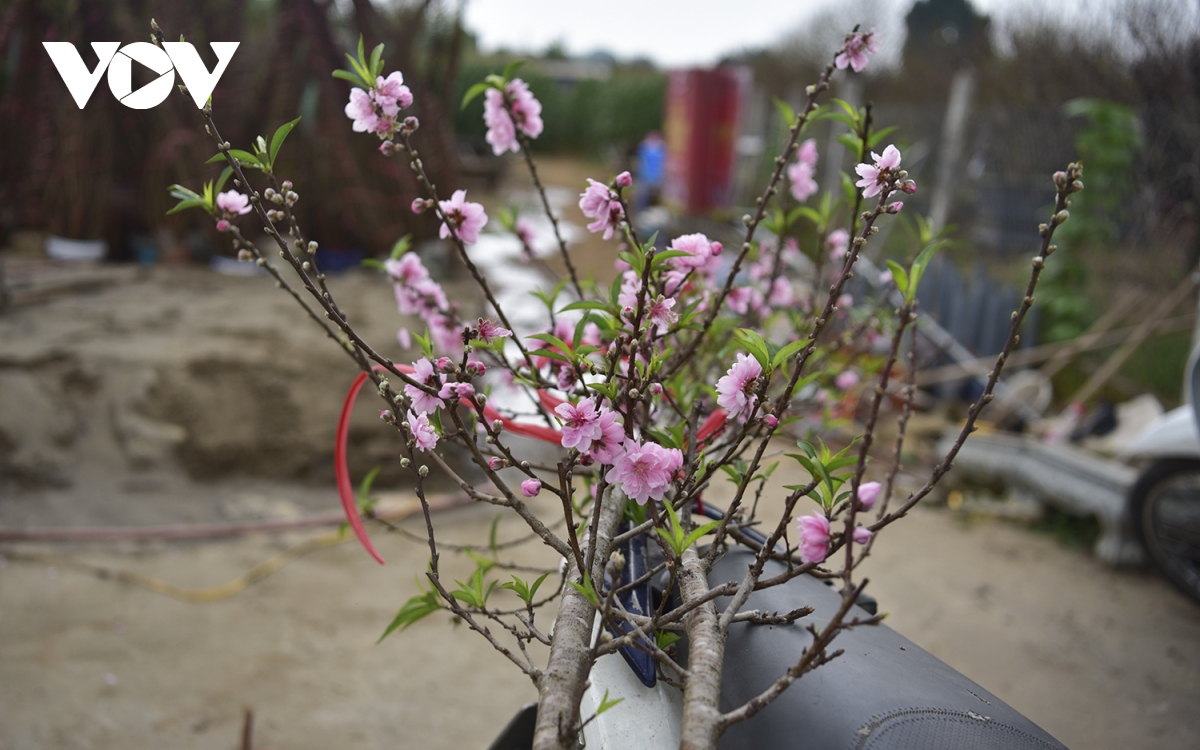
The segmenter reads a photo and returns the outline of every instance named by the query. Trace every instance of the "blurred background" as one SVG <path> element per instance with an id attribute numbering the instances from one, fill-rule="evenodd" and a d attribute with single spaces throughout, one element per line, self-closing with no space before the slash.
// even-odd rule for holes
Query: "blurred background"
<path id="1" fill-rule="evenodd" d="M 84 110 L 76 106 L 41 43 L 74 42 L 89 69 L 97 63 L 89 41 L 146 41 L 154 17 L 170 39 L 184 34 L 211 69 L 210 41 L 241 42 L 212 97 L 220 134 L 237 148 L 299 116 L 276 167 L 302 194 L 296 212 L 356 325 L 400 359 L 391 289 L 360 266 L 408 235 L 470 316 L 480 302 L 436 240 L 437 222 L 409 210 L 418 186 L 402 160 L 380 158 L 375 139 L 352 131 L 344 111 L 350 85 L 331 76 L 357 44 L 386 44 L 386 71 L 400 70 L 414 95 L 423 162 L 442 194 L 462 186 L 494 216 L 511 206 L 533 217 L 532 187 L 519 154 L 496 158 L 485 140 L 481 98 L 459 107 L 467 88 L 518 58 L 547 125 L 532 149 L 583 273 L 611 280 L 614 248 L 587 234 L 576 202 L 587 181 L 633 170 L 641 220 L 665 232 L 732 233 L 768 178 L 787 133 L 773 99 L 798 103 L 848 31 L 875 28 L 881 47 L 862 75 L 835 74 L 830 95 L 869 110 L 875 130 L 887 126 L 920 190 L 871 248 L 872 261 L 908 258 L 918 248 L 916 214 L 952 242 L 922 284 L 922 307 L 953 343 L 935 351 L 911 465 L 915 477 L 978 387 L 970 359 L 998 352 L 1054 194 L 1051 173 L 1081 158 L 1088 189 L 1075 200 L 1022 341 L 1028 376 L 1011 382 L 993 421 L 1004 436 L 1083 451 L 1103 501 L 1057 502 L 970 457 L 938 503 L 879 548 L 878 594 L 892 624 L 1075 747 L 1189 746 L 1200 729 L 1200 611 L 1147 566 L 1123 522 L 1123 497 L 1137 470 L 1118 458 L 1137 430 L 1179 403 L 1195 325 L 1200 177 L 1200 3 L 1195 0 L 903 0 L 605 3 L 601 8 L 536 0 L 207 0 L 1 0 L 0 5 L 0 608 L 0 745 L 7 747 L 232 747 L 250 706 L 264 747 L 393 746 L 407 736 L 427 747 L 482 747 L 533 690 L 468 636 L 432 620 L 372 648 L 423 563 L 421 547 L 390 537 L 385 571 L 345 546 L 312 556 L 248 590 L 244 571 L 332 524 L 332 427 L 354 367 L 261 278 L 244 278 L 226 239 L 196 210 L 168 216 L 171 183 L 197 189 L 221 171 L 194 104 L 178 95 L 147 111 L 125 108 L 101 81 Z M 364 405 L 351 432 L 353 474 L 381 467 L 378 487 L 390 503 L 407 499 L 390 437 Z M 827 119 L 804 131 L 819 144 L 818 184 L 828 189 L 860 160 L 839 142 L 845 126 Z M 243 583 L 207 600 L 162 596 L 162 579 L 201 589 L 231 579 Z M 485 533 L 495 514 L 471 507 L 445 513 L 464 535 Z M 219 542 L 196 543 L 188 525 L 226 523 Z M 1053 452 L 1048 472 L 1077 459 Z M 93 534 L 64 541 L 65 526 Z M 152 77 L 135 69 L 134 90 Z M 280 520 L 296 526 L 261 534 Z"/>

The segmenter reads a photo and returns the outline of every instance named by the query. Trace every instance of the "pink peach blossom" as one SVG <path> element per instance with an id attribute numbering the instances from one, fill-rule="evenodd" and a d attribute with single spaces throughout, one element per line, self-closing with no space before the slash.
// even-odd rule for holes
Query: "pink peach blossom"
<path id="1" fill-rule="evenodd" d="M 853 530 L 853 541 L 859 544 L 865 544 L 873 537 L 873 532 L 869 529 L 860 525 Z"/>
<path id="2" fill-rule="evenodd" d="M 827 555 L 831 529 L 829 520 L 822 514 L 815 513 L 796 518 L 800 537 L 800 550 L 802 563 L 818 563 L 824 561 Z"/>
<path id="3" fill-rule="evenodd" d="M 857 372 L 849 369 L 838 374 L 835 379 L 835 386 L 842 391 L 852 388 L 860 382 L 860 378 Z"/>
<path id="4" fill-rule="evenodd" d="M 419 414 L 424 414 L 436 410 L 441 404 L 437 395 L 427 393 L 414 385 L 406 384 L 404 390 L 411 400 L 413 409 Z M 439 388 L 439 382 L 432 363 L 427 358 L 422 358 L 413 363 L 414 371 L 411 376 L 416 381 L 430 387 Z"/>
<path id="5" fill-rule="evenodd" d="M 601 434 L 591 442 L 584 454 L 599 463 L 605 465 L 612 465 L 621 454 L 625 437 L 623 424 L 618 413 L 602 406 L 597 423 Z"/>
<path id="6" fill-rule="evenodd" d="M 756 380 L 762 375 L 762 366 L 754 357 L 743 353 L 738 353 L 733 364 L 725 376 L 718 380 L 716 387 L 719 396 L 717 403 L 730 414 L 745 419 L 752 410 L 758 397 L 752 393 Z"/>
<path id="7" fill-rule="evenodd" d="M 417 448 L 423 452 L 431 451 L 436 447 L 438 440 L 436 431 L 429 421 L 427 414 L 416 414 L 410 409 L 407 413 L 407 421 Z"/>
<path id="8" fill-rule="evenodd" d="M 630 440 L 625 442 L 625 450 L 616 460 L 607 475 L 610 482 L 617 486 L 630 498 L 643 506 L 649 499 L 660 500 L 669 488 L 674 473 L 682 466 L 682 453 L 676 449 L 667 449 L 655 443 L 644 444 Z"/>
<path id="9" fill-rule="evenodd" d="M 577 404 L 565 403 L 559 405 L 555 410 L 556 415 L 563 421 L 563 427 L 561 445 L 566 448 L 578 448 L 582 445 L 585 449 L 593 441 L 602 438 L 602 430 L 599 424 L 599 414 L 597 413 L 594 399 L 590 397 L 581 400 Z"/>
<path id="10" fill-rule="evenodd" d="M 344 109 L 345 114 L 354 121 L 352 127 L 355 132 L 377 132 L 379 119 L 375 111 L 372 99 L 368 92 L 356 87 L 351 90 L 349 102 Z"/>
<path id="11" fill-rule="evenodd" d="M 878 482 L 868 482 L 860 485 L 858 491 L 857 496 L 860 506 L 866 510 L 870 510 L 874 506 L 881 489 L 881 484 Z"/>
<path id="12" fill-rule="evenodd" d="M 522 494 L 526 497 L 533 497 L 539 494 L 542 486 L 540 480 L 533 478 L 522 481 L 521 488 Z"/>
<path id="13" fill-rule="evenodd" d="M 874 31 L 862 33 L 855 33 L 848 38 L 844 50 L 835 57 L 835 66 L 839 69 L 850 67 L 856 72 L 861 72 L 868 65 L 869 55 L 877 51 L 877 42 Z"/>
<path id="14" fill-rule="evenodd" d="M 845 228 L 840 228 L 830 232 L 826 240 L 826 246 L 831 260 L 836 261 L 844 259 L 848 251 L 849 243 L 849 233 Z"/>
<path id="15" fill-rule="evenodd" d="M 473 244 L 477 242 L 479 233 L 487 221 L 487 216 L 481 204 L 465 201 L 466 190 L 457 190 L 452 195 L 451 199 L 446 201 L 440 201 L 439 205 L 448 222 L 441 225 L 439 236 L 444 239 L 450 236 L 451 232 L 465 244 Z"/>
<path id="16" fill-rule="evenodd" d="M 252 210 L 247 196 L 235 190 L 231 190 L 220 193 L 216 196 L 215 202 L 218 208 L 230 214 L 243 215 L 248 213 Z"/>
<path id="17" fill-rule="evenodd" d="M 880 193 L 885 184 L 894 179 L 893 173 L 899 170 L 901 155 L 898 149 L 893 145 L 888 145 L 882 155 L 874 153 L 870 154 L 874 160 L 874 164 L 860 163 L 855 169 L 857 174 L 862 178 L 856 183 L 857 187 L 863 188 L 863 198 L 870 198 Z"/>

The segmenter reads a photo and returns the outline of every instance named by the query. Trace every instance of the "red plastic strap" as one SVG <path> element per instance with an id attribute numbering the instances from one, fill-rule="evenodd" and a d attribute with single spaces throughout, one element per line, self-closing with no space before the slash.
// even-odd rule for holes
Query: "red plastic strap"
<path id="1" fill-rule="evenodd" d="M 346 457 L 350 416 L 355 402 L 368 376 L 367 372 L 362 372 L 356 378 L 348 391 L 338 423 L 335 446 L 335 471 L 339 495 L 348 522 L 360 542 L 373 559 L 382 565 L 385 561 L 374 548 L 364 527 L 356 505 L 353 487 L 350 480 Z"/>
<path id="2" fill-rule="evenodd" d="M 348 470 L 347 455 L 350 417 L 359 394 L 368 376 L 364 371 L 356 377 L 347 394 L 339 418 L 335 444 L 335 473 L 340 500 L 347 520 L 357 538 L 372 558 L 381 564 L 385 562 L 370 541 L 357 508 L 356 499 Z M 514 434 L 537 439 L 556 444 L 561 444 L 562 433 L 549 427 L 519 422 L 503 416 L 489 406 L 484 406 L 484 417 L 490 421 L 499 420 L 506 430 Z M 563 402 L 539 391 L 539 398 L 551 409 Z M 411 366 L 397 364 L 396 369 L 409 375 L 414 371 Z M 468 399 L 460 399 L 461 404 L 473 406 Z M 386 369 L 377 365 L 372 368 L 377 371 Z"/>

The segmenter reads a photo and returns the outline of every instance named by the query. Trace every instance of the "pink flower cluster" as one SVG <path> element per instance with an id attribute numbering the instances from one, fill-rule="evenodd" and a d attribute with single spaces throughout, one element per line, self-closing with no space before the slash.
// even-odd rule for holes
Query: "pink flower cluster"
<path id="1" fill-rule="evenodd" d="M 743 353 L 738 353 L 733 364 L 725 376 L 718 380 L 716 388 L 718 395 L 718 405 L 732 415 L 742 420 L 748 418 L 757 401 L 757 396 L 753 392 L 757 380 L 762 374 L 762 365 L 753 357 Z"/>
<path id="2" fill-rule="evenodd" d="M 818 155 L 815 139 L 808 139 L 799 148 L 797 161 L 789 166 L 787 172 L 790 183 L 790 192 L 795 200 L 802 203 L 818 191 L 818 186 L 814 178 Z"/>
<path id="3" fill-rule="evenodd" d="M 478 240 L 479 232 L 487 222 L 487 216 L 481 204 L 465 201 L 466 190 L 456 190 L 450 200 L 439 201 L 439 205 L 445 217 L 446 221 L 441 225 L 439 236 L 444 239 L 452 234 L 465 244 L 475 244 Z"/>
<path id="4" fill-rule="evenodd" d="M 586 217 L 593 220 L 587 227 L 589 231 L 595 233 L 604 232 L 604 240 L 611 239 L 615 229 L 619 227 L 623 217 L 621 205 L 607 186 L 588 177 L 589 187 L 580 195 L 579 207 Z"/>
<path id="5" fill-rule="evenodd" d="M 358 132 L 374 132 L 382 138 L 389 138 L 397 128 L 397 116 L 400 110 L 412 106 L 413 96 L 407 86 L 403 85 L 403 75 L 398 71 L 394 71 L 387 78 L 377 77 L 375 85 L 368 91 L 358 88 L 352 89 L 349 102 L 345 108 L 345 114 L 353 121 L 353 131 Z"/>
<path id="6" fill-rule="evenodd" d="M 619 458 L 625 439 L 623 424 L 619 414 L 604 407 L 597 409 L 594 399 L 589 397 L 575 404 L 565 403 L 558 406 L 555 412 L 563 422 L 562 447 L 574 448 L 602 465 L 611 465 Z"/>
<path id="7" fill-rule="evenodd" d="M 426 325 L 438 350 L 453 353 L 460 351 L 462 346 L 461 327 L 441 286 L 433 280 L 415 252 L 408 252 L 400 258 L 385 260 L 385 269 L 393 283 L 398 310 L 402 315 L 418 315 Z M 399 341 L 406 348 L 412 345 L 408 330 L 402 328 L 398 334 Z"/>
<path id="8" fill-rule="evenodd" d="M 835 66 L 839 69 L 851 68 L 856 72 L 860 72 L 868 65 L 869 55 L 877 51 L 877 42 L 874 31 L 851 34 L 846 40 L 844 50 L 835 57 Z"/>
<path id="9" fill-rule="evenodd" d="M 492 145 L 494 154 L 498 156 L 507 151 L 518 152 L 520 147 L 517 135 L 518 130 L 529 138 L 537 138 L 545 128 L 541 116 L 542 105 L 531 93 L 526 83 L 520 79 L 513 79 L 506 86 L 504 91 L 493 88 L 487 90 L 484 103 L 484 120 L 487 127 L 486 141 Z"/>
<path id="10" fill-rule="evenodd" d="M 651 442 L 643 444 L 631 439 L 626 441 L 624 452 L 617 457 L 607 476 L 608 480 L 640 505 L 644 505 L 649 499 L 658 500 L 664 496 L 676 472 L 682 467 L 683 459 L 681 451 L 677 449 L 668 449 Z"/>

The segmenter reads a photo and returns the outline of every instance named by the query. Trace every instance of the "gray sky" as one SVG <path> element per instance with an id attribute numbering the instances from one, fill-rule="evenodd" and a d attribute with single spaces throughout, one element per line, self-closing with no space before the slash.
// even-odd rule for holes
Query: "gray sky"
<path id="1" fill-rule="evenodd" d="M 517 52 L 541 52 L 553 42 L 562 42 L 570 54 L 585 54 L 602 48 L 622 58 L 647 57 L 666 67 L 701 66 L 713 64 L 723 55 L 746 48 L 767 46 L 796 30 L 820 11 L 833 8 L 846 17 L 847 31 L 858 21 L 881 32 L 880 64 L 898 58 L 904 34 L 902 19 L 916 0 L 793 0 L 606 0 L 594 3 L 558 0 L 467 0 L 466 22 L 486 51 L 502 47 Z M 1002 35 L 1032 16 L 1047 16 L 1052 22 L 1072 26 L 1086 23 L 1108 36 L 1120 11 L 1138 3 L 1170 10 L 1161 15 L 1180 31 L 1194 36 L 1200 25 L 1200 3 L 1195 0 L 1057 0 L 1051 5 L 1042 0 L 969 0 L 976 8 L 992 17 L 994 30 Z M 852 9 L 873 6 L 880 8 L 875 18 L 855 18 Z M 830 52 L 841 39 L 830 38 Z"/>

